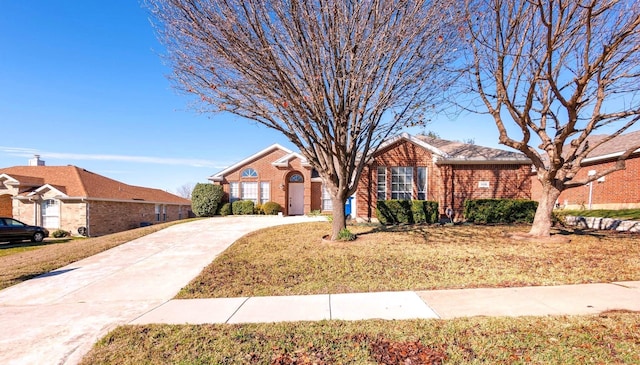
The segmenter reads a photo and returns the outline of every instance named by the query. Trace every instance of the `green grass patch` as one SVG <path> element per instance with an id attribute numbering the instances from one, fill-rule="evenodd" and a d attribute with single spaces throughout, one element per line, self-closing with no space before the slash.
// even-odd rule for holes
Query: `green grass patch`
<path id="1" fill-rule="evenodd" d="M 595 232 L 571 235 L 571 243 L 517 241 L 505 237 L 504 233 L 526 231 L 529 226 L 400 226 L 384 228 L 377 227 L 349 226 L 358 239 L 350 242 L 322 243 L 321 237 L 331 230 L 330 223 L 318 222 L 274 227 L 252 233 L 237 241 L 206 268 L 189 284 L 178 293 L 177 298 L 199 298 L 312 294 L 439 289 L 454 288 L 550 285 L 640 280 L 640 235 L 614 232 Z"/>
<path id="2" fill-rule="evenodd" d="M 155 325 L 119 327 L 100 340 L 83 360 L 82 364 L 317 364 L 588 364 L 640 364 L 640 313 L 607 313 L 595 316 L 496 318 L 479 317 L 448 320 L 383 321 L 377 320 L 348 322 L 334 321 L 233 325 Z"/>
<path id="3" fill-rule="evenodd" d="M 559 215 L 565 216 L 569 215 L 570 216 L 597 217 L 610 218 L 624 220 L 640 220 L 640 209 L 625 209 L 621 210 L 556 210 L 555 213 Z"/>

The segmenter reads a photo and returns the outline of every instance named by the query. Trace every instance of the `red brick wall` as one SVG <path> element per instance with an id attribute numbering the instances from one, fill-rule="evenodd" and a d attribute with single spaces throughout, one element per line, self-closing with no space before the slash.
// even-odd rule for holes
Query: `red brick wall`
<path id="1" fill-rule="evenodd" d="M 519 164 L 515 165 L 455 165 L 451 166 L 451 174 L 446 174 L 445 182 L 444 186 L 448 187 L 447 191 L 452 193 L 446 200 L 447 204 L 451 204 L 456 214 L 461 214 L 463 210 L 465 200 L 472 199 L 531 199 L 531 194 L 530 165 L 523 165 Z M 488 181 L 488 187 L 480 187 L 482 181 L 485 185 Z"/>
<path id="2" fill-rule="evenodd" d="M 318 202 L 316 197 L 312 195 L 311 168 L 306 166 L 302 166 L 300 159 L 296 158 L 289 161 L 289 167 L 283 168 L 273 166 L 271 163 L 283 157 L 288 153 L 279 149 L 273 151 L 246 163 L 225 175 L 223 181 L 218 184 L 222 185 L 227 197 L 230 191 L 230 182 L 242 182 L 246 181 L 265 182 L 270 182 L 270 200 L 278 203 L 283 207 L 285 216 L 288 214 L 288 178 L 295 173 L 299 173 L 303 176 L 305 188 L 304 193 L 304 212 L 309 213 Z M 248 168 L 252 168 L 257 171 L 259 177 L 249 178 L 241 176 L 243 171 Z M 257 195 L 260 197 L 260 190 Z"/>
<path id="3" fill-rule="evenodd" d="M 440 172 L 434 166 L 431 153 L 423 148 L 416 145 L 408 141 L 400 140 L 400 141 L 378 152 L 372 164 L 364 169 L 358 185 L 356 196 L 357 217 L 375 217 L 375 208 L 377 204 L 377 166 L 392 167 L 401 167 L 405 166 L 422 167 L 427 167 L 427 185 L 426 200 L 433 200 L 438 201 L 440 194 L 439 186 Z M 389 195 L 391 185 L 391 172 L 387 168 L 387 190 Z M 417 196 L 417 184 L 414 182 L 414 196 Z M 417 172 L 414 170 L 414 180 L 417 176 Z M 388 195 L 386 199 L 391 199 Z"/>
<path id="4" fill-rule="evenodd" d="M 631 208 L 640 207 L 640 154 L 626 161 L 626 169 L 614 172 L 606 176 L 602 182 L 593 182 L 591 198 L 591 209 L 610 209 Z M 583 207 L 589 209 L 589 193 L 590 189 L 589 184 L 566 190 L 562 192 L 557 202 L 562 206 L 573 209 Z M 583 166 L 576 176 L 576 179 L 585 178 L 590 170 L 594 170 L 599 172 L 611 167 L 616 163 L 613 161 L 607 161 L 602 163 Z M 535 181 L 534 185 L 540 188 L 540 184 L 534 176 Z"/>
<path id="5" fill-rule="evenodd" d="M 427 150 L 408 141 L 402 140 L 379 152 L 370 168 L 365 168 L 358 185 L 357 196 L 357 217 L 370 218 L 375 217 L 375 208 L 377 204 L 377 166 L 389 167 L 404 166 L 427 167 L 427 189 L 426 200 L 437 201 L 442 214 L 447 206 L 452 206 L 459 217 L 462 213 L 463 202 L 467 199 L 490 198 L 530 198 L 531 187 L 530 174 L 530 165 L 439 165 L 433 163 L 432 154 Z M 387 194 L 389 194 L 391 183 L 391 174 L 387 168 Z M 489 183 L 489 188 L 479 188 L 478 184 L 481 180 Z M 418 171 L 414 170 L 414 190 L 418 189 L 415 179 Z M 417 196 L 416 190 L 413 197 Z"/>

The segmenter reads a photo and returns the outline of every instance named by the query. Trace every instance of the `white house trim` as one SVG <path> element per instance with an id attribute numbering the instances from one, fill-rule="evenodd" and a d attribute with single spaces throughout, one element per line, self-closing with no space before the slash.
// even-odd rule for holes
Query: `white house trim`
<path id="1" fill-rule="evenodd" d="M 294 152 L 276 143 L 254 154 L 231 166 L 213 175 L 208 177 L 208 180 L 213 181 L 222 181 L 225 175 L 248 163 L 261 157 L 266 154 L 278 149 L 290 154 Z"/>

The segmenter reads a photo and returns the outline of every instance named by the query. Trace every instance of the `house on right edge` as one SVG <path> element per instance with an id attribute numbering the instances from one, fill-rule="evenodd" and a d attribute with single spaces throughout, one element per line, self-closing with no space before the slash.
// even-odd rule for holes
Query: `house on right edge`
<path id="1" fill-rule="evenodd" d="M 499 198 L 527 199 L 531 198 L 531 161 L 522 153 L 503 150 L 420 135 L 414 136 L 404 133 L 387 141 L 374 153 L 373 160 L 364 170 L 360 179 L 356 194 L 356 218 L 376 218 L 375 210 L 378 200 L 398 199 L 413 199 L 438 201 L 441 214 L 449 207 L 453 209 L 456 217 L 461 219 L 465 200 L 470 199 Z"/>
<path id="2" fill-rule="evenodd" d="M 591 183 L 563 191 L 558 198 L 557 204 L 560 208 L 571 209 L 615 209 L 640 208 L 640 147 L 626 160 L 625 169 L 614 172 Z M 584 178 L 590 174 L 594 174 L 615 165 L 616 159 L 630 148 L 640 146 L 640 130 L 620 135 L 596 148 L 582 163 L 582 167 L 576 176 L 577 179 Z M 532 199 L 537 200 L 541 193 L 541 186 L 534 174 L 532 178 Z M 593 135 L 588 138 L 589 144 L 605 137 L 605 135 Z"/>

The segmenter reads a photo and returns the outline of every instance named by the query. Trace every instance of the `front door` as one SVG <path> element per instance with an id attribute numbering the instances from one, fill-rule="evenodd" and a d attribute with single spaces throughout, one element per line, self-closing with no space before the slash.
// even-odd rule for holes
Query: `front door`
<path id="1" fill-rule="evenodd" d="M 304 183 L 289 183 L 289 204 L 288 215 L 300 215 L 304 214 Z"/>

